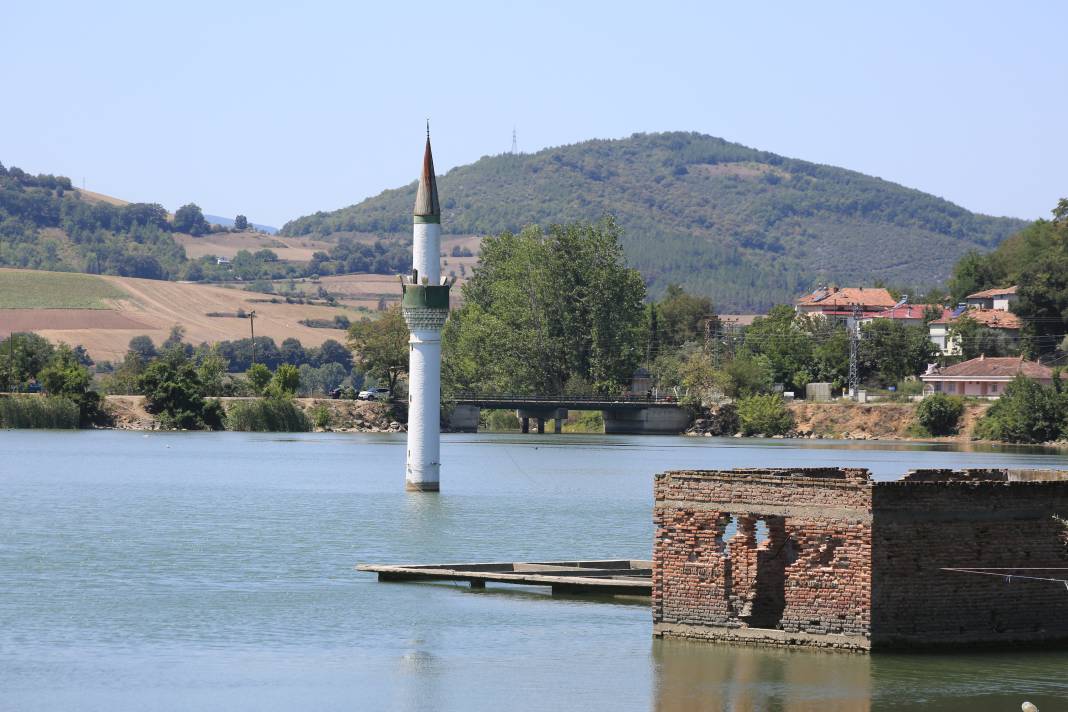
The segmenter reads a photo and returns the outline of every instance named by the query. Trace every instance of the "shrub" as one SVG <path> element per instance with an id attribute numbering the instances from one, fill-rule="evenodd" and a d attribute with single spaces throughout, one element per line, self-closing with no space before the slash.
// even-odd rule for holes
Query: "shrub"
<path id="1" fill-rule="evenodd" d="M 959 397 L 951 396 L 941 393 L 936 393 L 925 398 L 917 404 L 916 411 L 917 422 L 929 433 L 936 436 L 949 435 L 956 432 L 959 420 L 964 410 L 964 403 Z"/>
<path id="2" fill-rule="evenodd" d="M 783 435 L 791 431 L 794 425 L 793 416 L 780 395 L 774 394 L 754 395 L 737 401 L 737 409 L 742 433 L 746 435 L 762 434 L 767 435 Z"/>
<path id="3" fill-rule="evenodd" d="M 520 429 L 520 423 L 514 411 L 504 410 L 492 410 L 487 413 L 486 420 L 487 428 L 491 431 L 514 431 Z"/>
<path id="4" fill-rule="evenodd" d="M 1045 387 L 1032 380 L 1020 375 L 1009 384 L 1000 399 L 994 403 L 977 425 L 976 433 L 980 438 L 1018 443 L 1038 443 L 1051 441 L 1063 436 L 1068 425 L 1068 397 L 1055 389 Z"/>
<path id="5" fill-rule="evenodd" d="M 599 411 L 577 411 L 573 424 L 565 426 L 565 432 L 582 433 L 604 433 L 604 422 L 602 413 Z"/>
<path id="6" fill-rule="evenodd" d="M 324 404 L 320 403 L 311 409 L 310 413 L 311 421 L 316 428 L 323 429 L 329 428 L 332 422 L 332 415 L 330 409 Z"/>
<path id="7" fill-rule="evenodd" d="M 300 408 L 290 399 L 270 397 L 249 401 L 242 401 L 233 404 L 227 414 L 226 421 L 228 430 L 250 432 L 306 432 L 312 430 L 312 423 Z"/>
<path id="8" fill-rule="evenodd" d="M 11 396 L 0 398 L 0 424 L 5 428 L 66 429 L 75 429 L 79 427 L 80 415 L 78 404 L 68 398 L 60 396 Z"/>

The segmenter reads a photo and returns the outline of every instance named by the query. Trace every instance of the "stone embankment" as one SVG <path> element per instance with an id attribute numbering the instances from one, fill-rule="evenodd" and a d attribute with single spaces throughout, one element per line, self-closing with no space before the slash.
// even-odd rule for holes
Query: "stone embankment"
<path id="1" fill-rule="evenodd" d="M 326 427 L 315 427 L 317 431 L 385 433 L 392 432 L 404 432 L 406 428 L 395 407 L 388 403 L 310 398 L 299 398 L 295 401 L 314 423 L 315 412 L 324 409 L 330 415 Z M 105 408 L 112 415 L 115 429 L 128 430 L 156 430 L 160 428 L 158 419 L 145 409 L 145 398 L 141 396 L 126 396 L 110 395 L 105 397 Z M 221 398 L 224 408 L 229 407 L 232 403 L 247 399 L 235 398 Z"/>
<path id="2" fill-rule="evenodd" d="M 863 404 L 847 402 L 818 402 L 792 401 L 787 405 L 794 417 L 795 427 L 791 433 L 781 437 L 824 439 L 887 440 L 928 440 L 967 441 L 972 439 L 976 423 L 991 405 L 986 402 L 970 402 L 966 404 L 958 435 L 945 438 L 921 437 L 916 427 L 914 403 L 877 403 Z M 739 425 L 736 410 L 732 404 L 725 404 L 711 409 L 696 419 L 686 434 L 697 436 L 738 436 Z"/>

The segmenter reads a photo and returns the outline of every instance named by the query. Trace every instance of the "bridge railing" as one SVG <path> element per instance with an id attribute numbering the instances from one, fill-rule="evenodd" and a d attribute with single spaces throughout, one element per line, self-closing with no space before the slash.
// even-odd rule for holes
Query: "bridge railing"
<path id="1" fill-rule="evenodd" d="M 538 395 L 462 392 L 454 395 L 455 402 L 471 401 L 485 403 L 491 403 L 495 402 L 508 403 L 550 404 L 559 403 L 647 403 L 676 404 L 679 400 L 673 395 L 659 395 L 627 393 L 610 395 L 600 394 L 556 395 L 552 396 Z"/>

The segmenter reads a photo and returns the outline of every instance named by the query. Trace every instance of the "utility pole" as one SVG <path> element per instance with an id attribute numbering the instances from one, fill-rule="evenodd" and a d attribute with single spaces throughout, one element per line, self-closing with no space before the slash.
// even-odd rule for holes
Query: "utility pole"
<path id="1" fill-rule="evenodd" d="M 252 365 L 255 365 L 255 344 L 254 321 L 257 313 L 253 310 L 247 314 L 250 323 L 251 337 L 251 352 L 252 360 L 251 358 Z"/>
<path id="2" fill-rule="evenodd" d="M 859 321 L 861 313 L 859 304 L 854 304 L 852 310 L 852 317 L 853 321 L 850 333 L 850 356 L 848 382 L 848 386 L 850 395 L 854 400 L 858 399 L 859 376 L 858 373 L 858 359 L 860 326 Z"/>

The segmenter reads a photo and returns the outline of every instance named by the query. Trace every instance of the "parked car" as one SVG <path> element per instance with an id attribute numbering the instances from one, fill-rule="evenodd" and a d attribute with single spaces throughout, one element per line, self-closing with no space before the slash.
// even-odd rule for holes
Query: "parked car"
<path id="1" fill-rule="evenodd" d="M 358 395 L 359 400 L 375 401 L 384 400 L 389 400 L 391 397 L 391 391 L 387 388 L 374 388 L 361 391 Z"/>

